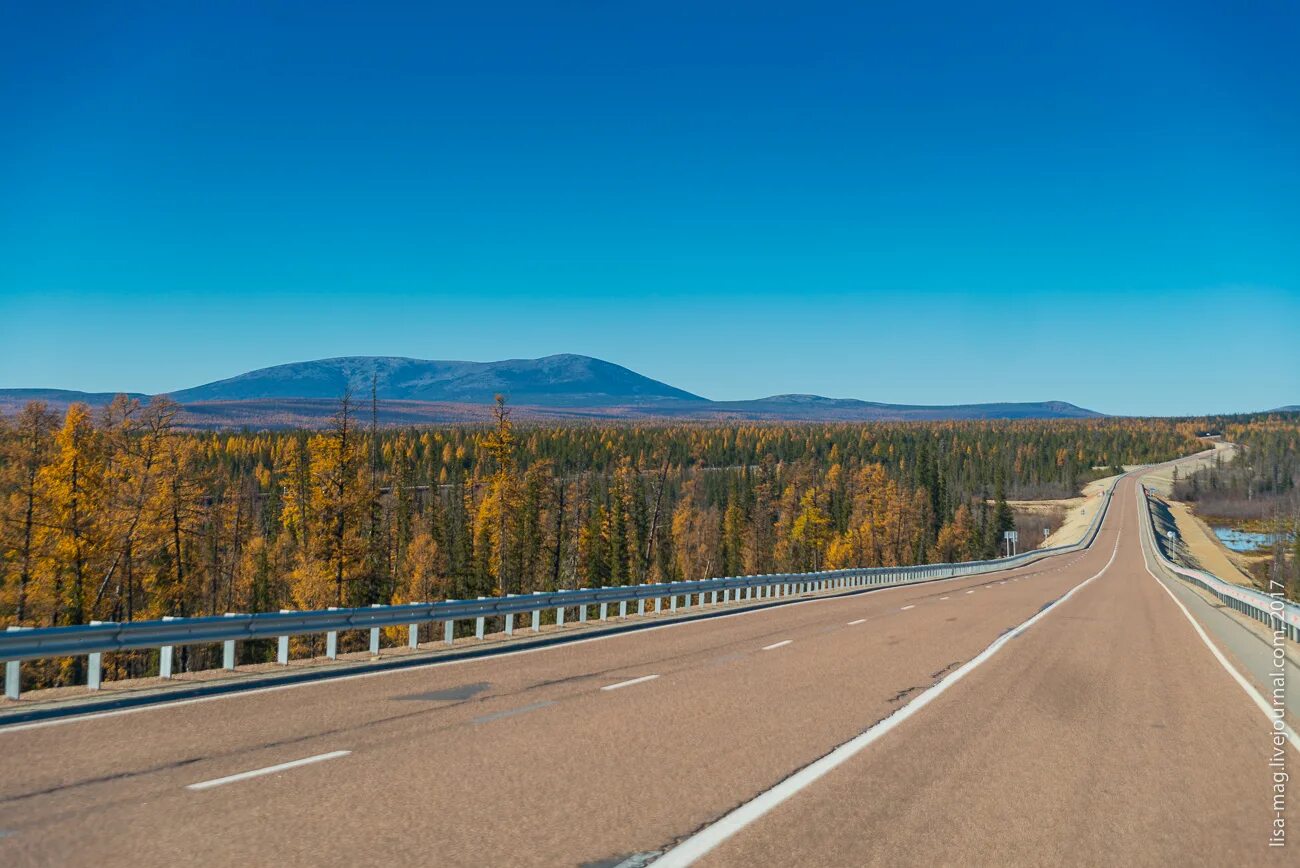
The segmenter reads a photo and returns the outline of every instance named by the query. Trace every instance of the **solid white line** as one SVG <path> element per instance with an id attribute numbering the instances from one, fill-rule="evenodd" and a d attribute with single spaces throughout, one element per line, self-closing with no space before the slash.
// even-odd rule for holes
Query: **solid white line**
<path id="1" fill-rule="evenodd" d="M 1153 571 L 1147 558 L 1147 549 L 1143 546 L 1144 565 L 1148 573 L 1169 596 L 1191 624 L 1202 641 L 1221 665 L 1237 683 L 1260 710 L 1271 725 L 1274 719 L 1268 702 L 1258 691 L 1230 662 L 1208 636 L 1199 623 L 1172 591 Z M 1300 751 L 1300 739 L 1295 730 L 1284 722 L 1282 730 L 1293 749 Z"/>
<path id="2" fill-rule="evenodd" d="M 763 647 L 761 650 L 765 651 L 774 649 L 779 648 L 792 643 L 793 640 L 788 639 Z"/>
<path id="3" fill-rule="evenodd" d="M 661 676 L 657 674 L 652 674 L 609 685 L 599 688 L 604 691 L 610 691 L 638 684 L 656 679 Z"/>
<path id="4" fill-rule="evenodd" d="M 909 605 L 902 607 L 901 607 L 900 611 L 904 611 L 915 608 L 914 604 L 910 605 Z"/>
<path id="5" fill-rule="evenodd" d="M 339 750 L 274 765 L 188 785 L 185 789 L 197 791 L 204 790 L 231 783 L 275 773 L 297 767 L 324 761 L 349 755 L 352 751 L 346 750 Z"/>
<path id="6" fill-rule="evenodd" d="M 1118 533 L 1111 557 L 1103 568 L 1018 626 L 1003 634 L 978 655 L 920 694 L 912 701 L 865 731 L 698 832 L 671 849 L 655 862 L 656 868 L 678 868 L 692 864 L 731 837 L 878 740 L 919 711 L 991 657 L 1005 645 L 1107 571 L 1115 560 L 1118 551 L 1119 537 Z"/>
<path id="7" fill-rule="evenodd" d="M 849 626 L 857 625 L 865 622 L 867 619 L 863 618 L 848 622 Z"/>

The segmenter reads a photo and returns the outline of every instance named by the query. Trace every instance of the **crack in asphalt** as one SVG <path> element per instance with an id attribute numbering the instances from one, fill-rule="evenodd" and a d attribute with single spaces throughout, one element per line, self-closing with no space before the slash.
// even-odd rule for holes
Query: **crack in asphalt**
<path id="1" fill-rule="evenodd" d="M 932 674 L 932 678 L 938 679 L 950 671 L 961 665 L 963 661 L 953 661 Z"/>

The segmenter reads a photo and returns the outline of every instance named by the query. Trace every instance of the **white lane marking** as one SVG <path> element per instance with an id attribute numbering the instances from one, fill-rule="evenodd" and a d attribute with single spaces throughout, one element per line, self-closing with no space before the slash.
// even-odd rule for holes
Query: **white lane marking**
<path id="1" fill-rule="evenodd" d="M 948 596 L 944 596 L 939 599 L 941 600 L 948 600 L 951 598 Z"/>
<path id="2" fill-rule="evenodd" d="M 1143 546 L 1144 565 L 1148 573 L 1176 604 L 1193 627 L 1202 641 L 1209 649 L 1217 660 L 1260 710 L 1271 724 L 1275 721 L 1269 704 L 1250 682 L 1237 670 L 1208 636 L 1187 608 L 1153 571 L 1147 558 L 1147 550 Z M 1287 740 L 1294 750 L 1300 751 L 1300 737 L 1292 727 L 1284 722 L 1283 731 Z"/>
<path id="3" fill-rule="evenodd" d="M 968 594 L 972 594 L 974 593 L 976 589 L 972 589 L 965 592 Z"/>
<path id="4" fill-rule="evenodd" d="M 559 644 L 525 647 L 481 657 L 465 657 L 449 660 L 434 659 L 417 665 L 322 678 L 190 698 L 16 724 L 6 724 L 0 718 L 0 735 L 147 712 L 163 711 L 193 705 L 313 686 L 322 687 L 353 680 L 414 673 L 424 669 L 489 661 L 613 639 L 635 636 L 656 631 L 707 623 L 709 619 L 684 619 L 645 627 L 574 640 Z M 763 607 L 716 614 L 713 619 L 734 618 L 773 612 L 788 607 L 845 601 L 858 594 L 792 599 L 774 608 Z M 911 583 L 873 588 L 870 593 L 879 594 L 915 588 Z M 969 577 L 964 575 L 932 580 L 924 585 L 962 580 Z"/>
<path id="5" fill-rule="evenodd" d="M 275 773 L 302 766 L 350 755 L 351 751 L 347 750 L 338 750 L 231 775 L 187 785 L 186 789 L 196 791 L 209 789 L 227 784 Z"/>
<path id="6" fill-rule="evenodd" d="M 614 684 L 601 687 L 602 691 L 610 691 L 650 681 L 659 678 L 660 674 L 653 674 L 635 678 Z"/>
<path id="7" fill-rule="evenodd" d="M 760 650 L 766 651 L 771 650 L 785 646 L 791 644 L 793 640 L 788 639 L 764 647 Z"/>
<path id="8" fill-rule="evenodd" d="M 901 607 L 900 611 L 904 611 L 915 608 L 914 604 L 910 605 L 909 605 L 902 607 Z"/>
<path id="9" fill-rule="evenodd" d="M 1018 626 L 1004 633 L 978 655 L 920 694 L 911 702 L 852 739 L 696 833 L 668 851 L 654 863 L 657 868 L 680 868 L 691 865 L 731 837 L 860 752 L 915 714 L 991 657 L 1008 642 L 1015 638 L 1107 571 L 1117 556 L 1119 540 L 1118 534 L 1109 562 L 1099 571 Z"/>
<path id="10" fill-rule="evenodd" d="M 863 618 L 848 622 L 849 626 L 857 625 L 865 622 L 867 619 Z"/>

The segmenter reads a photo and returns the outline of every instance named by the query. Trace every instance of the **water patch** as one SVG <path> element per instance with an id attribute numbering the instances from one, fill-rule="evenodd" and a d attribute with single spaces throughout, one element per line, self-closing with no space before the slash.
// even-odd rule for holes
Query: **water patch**
<path id="1" fill-rule="evenodd" d="M 1278 539 L 1278 535 L 1273 533 L 1262 533 L 1239 530 L 1234 528 L 1214 528 L 1215 536 L 1230 550 L 1238 552 L 1251 552 L 1271 547 Z"/>

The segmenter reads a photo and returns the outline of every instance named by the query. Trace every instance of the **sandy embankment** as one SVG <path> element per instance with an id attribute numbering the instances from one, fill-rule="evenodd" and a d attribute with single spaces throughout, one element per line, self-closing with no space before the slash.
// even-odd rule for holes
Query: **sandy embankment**
<path id="1" fill-rule="evenodd" d="M 1243 566 L 1236 561 L 1239 556 L 1226 549 L 1206 523 L 1194 515 L 1186 504 L 1176 501 L 1167 501 L 1182 539 L 1190 552 L 1204 569 L 1224 580 L 1232 583 L 1250 587 L 1258 587 Z"/>
<path id="2" fill-rule="evenodd" d="M 1100 496 L 1117 477 L 1111 476 L 1092 481 L 1086 485 L 1080 497 L 1050 500 L 1008 501 L 1009 505 L 1017 512 L 1026 513 L 1064 511 L 1065 516 L 1062 525 L 1039 544 L 1037 548 L 1048 548 L 1075 543 L 1081 539 L 1094 517 L 1100 503 Z"/>
<path id="3" fill-rule="evenodd" d="M 1192 556 L 1207 570 L 1225 581 L 1249 587 L 1257 587 L 1245 565 L 1249 558 L 1231 552 L 1221 543 L 1208 525 L 1194 514 L 1192 508 L 1185 503 L 1172 499 L 1173 479 L 1173 468 L 1166 468 L 1143 476 L 1143 482 L 1164 498 L 1169 505 L 1180 535 Z M 1208 468 L 1217 460 L 1225 462 L 1234 460 L 1241 450 L 1239 444 L 1223 441 L 1214 441 L 1215 454 L 1177 464 L 1178 479 L 1185 479 L 1194 473 Z"/>

